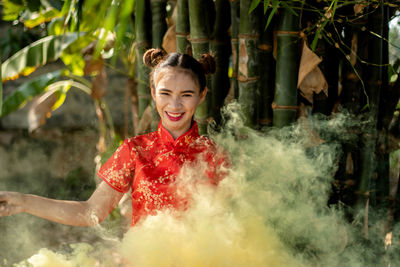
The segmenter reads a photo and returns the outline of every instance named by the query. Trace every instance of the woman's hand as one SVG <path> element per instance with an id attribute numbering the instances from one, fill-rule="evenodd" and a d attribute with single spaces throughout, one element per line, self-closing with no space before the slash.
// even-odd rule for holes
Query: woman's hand
<path id="1" fill-rule="evenodd" d="M 23 201 L 23 194 L 15 192 L 0 191 L 0 217 L 4 216 L 8 216 L 19 213 L 24 212 Z"/>

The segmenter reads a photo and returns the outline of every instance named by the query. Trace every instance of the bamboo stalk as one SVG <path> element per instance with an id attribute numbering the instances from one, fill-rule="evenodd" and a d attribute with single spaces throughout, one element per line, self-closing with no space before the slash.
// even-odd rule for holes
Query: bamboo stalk
<path id="1" fill-rule="evenodd" d="M 212 77 L 211 85 L 212 90 L 211 109 L 211 114 L 218 126 L 220 120 L 220 109 L 229 90 L 229 79 L 228 75 L 229 62 L 229 58 L 231 54 L 231 50 L 230 39 L 228 35 L 228 29 L 230 25 L 230 5 L 229 0 L 216 0 L 215 4 L 216 8 L 216 18 L 212 41 L 210 44 L 210 51 L 216 60 L 216 73 Z"/>
<path id="2" fill-rule="evenodd" d="M 151 4 L 152 28 L 152 47 L 155 48 L 162 48 L 162 44 L 163 38 L 167 29 L 166 18 L 166 0 L 150 0 Z"/>
<path id="3" fill-rule="evenodd" d="M 240 3 L 240 21 L 238 38 L 239 40 L 239 56 L 238 75 L 239 93 L 238 100 L 241 105 L 246 120 L 245 124 L 255 129 L 257 121 L 257 104 L 259 80 L 259 52 L 257 48 L 259 42 L 260 30 L 260 21 L 259 10 L 257 7 L 250 15 L 249 13 L 252 0 L 242 0 Z"/>
<path id="4" fill-rule="evenodd" d="M 325 59 L 322 65 L 322 70 L 328 84 L 328 95 L 327 108 L 325 114 L 330 115 L 333 109 L 335 104 L 338 100 L 339 84 L 339 77 L 340 55 L 338 49 L 333 45 L 329 45 L 325 42 L 326 46 Z M 333 28 L 328 26 L 328 31 L 333 33 L 334 29 Z M 336 26 L 339 31 L 341 31 L 343 27 Z"/>
<path id="5" fill-rule="evenodd" d="M 197 59 L 201 58 L 202 55 L 209 52 L 209 34 L 206 27 L 203 26 L 207 24 L 206 17 L 206 10 L 207 0 L 188 0 L 189 13 L 190 29 L 190 37 L 189 41 L 191 42 L 193 57 Z M 212 90 L 209 85 L 207 89 L 211 92 L 207 94 L 206 100 L 202 104 L 198 106 L 195 116 L 198 123 L 200 133 L 204 135 L 207 131 L 208 122 L 210 114 L 209 111 L 209 105 L 210 97 Z"/>
<path id="6" fill-rule="evenodd" d="M 231 89 L 230 87 L 231 92 L 229 93 L 231 98 L 238 98 L 239 90 L 238 82 L 237 78 L 238 74 L 238 68 L 239 52 L 238 47 L 239 49 L 238 35 L 239 31 L 240 15 L 240 1 L 238 0 L 232 0 L 231 3 L 231 38 L 232 60 L 232 70 Z"/>
<path id="7" fill-rule="evenodd" d="M 370 39 L 368 43 L 369 56 L 368 61 L 374 65 L 368 65 L 368 70 L 370 70 L 367 76 L 368 78 L 366 84 L 367 90 L 371 95 L 371 112 L 374 119 L 374 127 L 378 134 L 376 141 L 375 152 L 377 166 L 376 170 L 377 176 L 375 190 L 374 190 L 378 207 L 379 208 L 388 209 L 389 191 L 389 160 L 388 137 L 388 128 L 382 129 L 379 124 L 381 114 L 378 114 L 383 101 L 388 101 L 381 98 L 387 93 L 388 87 L 388 80 L 387 75 L 388 71 L 387 67 L 388 61 L 388 44 L 383 38 L 387 39 L 389 31 L 388 24 L 388 15 L 387 7 L 382 3 L 381 3 L 370 16 L 369 21 L 371 31 L 383 37 L 381 38 L 370 34 Z"/>
<path id="8" fill-rule="evenodd" d="M 141 117 L 146 108 L 150 104 L 151 96 L 148 82 L 149 80 L 149 69 L 143 64 L 142 59 L 145 52 L 149 47 L 150 39 L 148 31 L 150 23 L 149 20 L 150 16 L 149 15 L 150 12 L 149 1 L 143 0 L 136 0 L 135 3 L 136 7 L 135 14 L 135 22 L 136 44 L 135 48 L 137 57 L 137 79 L 138 83 L 137 87 L 138 97 L 138 105 L 139 117 Z"/>
<path id="9" fill-rule="evenodd" d="M 151 11 L 152 21 L 152 48 L 162 48 L 162 44 L 165 33 L 167 29 L 166 18 L 167 14 L 166 9 L 166 0 L 150 0 Z M 151 101 L 151 111 L 153 119 L 151 123 L 151 130 L 154 131 L 157 129 L 160 118 L 155 106 L 155 104 Z"/>
<path id="10" fill-rule="evenodd" d="M 178 0 L 177 3 L 177 15 L 176 32 L 177 48 L 177 52 L 182 53 L 187 53 L 188 49 L 189 47 L 190 49 L 190 43 L 187 38 L 188 38 L 190 29 L 189 21 L 188 0 Z"/>
<path id="11" fill-rule="evenodd" d="M 272 125 L 273 114 L 272 109 L 272 105 L 274 94 L 275 70 L 276 66 L 275 64 L 275 60 L 273 57 L 273 36 L 274 20 L 268 26 L 267 30 L 262 30 L 261 33 L 259 46 L 258 46 L 260 58 L 260 97 L 259 99 L 260 103 L 258 104 L 259 108 L 259 117 L 258 122 L 261 127 L 270 126 Z M 264 19 L 262 25 L 262 29 L 265 29 L 267 21 L 267 19 Z M 269 13 L 265 14 L 265 18 L 269 18 Z"/>
<path id="12" fill-rule="evenodd" d="M 298 18 L 285 8 L 280 10 L 278 18 L 277 43 L 277 56 L 276 69 L 275 92 L 273 107 L 273 125 L 279 127 L 286 126 L 295 121 L 297 112 L 297 86 L 299 62 L 299 32 Z"/>

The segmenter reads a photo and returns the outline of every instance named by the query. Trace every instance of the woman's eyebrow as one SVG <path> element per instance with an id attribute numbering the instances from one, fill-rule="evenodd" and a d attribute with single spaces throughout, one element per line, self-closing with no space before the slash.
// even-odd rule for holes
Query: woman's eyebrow
<path id="1" fill-rule="evenodd" d="M 165 88 L 160 88 L 159 91 L 170 92 L 172 92 L 172 90 Z"/>
<path id="2" fill-rule="evenodd" d="M 196 92 L 193 90 L 185 90 L 178 93 L 182 94 L 186 94 L 190 93 L 193 94 Z M 160 88 L 159 91 L 162 92 L 172 93 L 172 90 L 165 88 Z"/>
<path id="3" fill-rule="evenodd" d="M 181 92 L 182 94 L 187 93 L 193 93 L 194 95 L 195 91 L 193 90 L 186 90 Z"/>

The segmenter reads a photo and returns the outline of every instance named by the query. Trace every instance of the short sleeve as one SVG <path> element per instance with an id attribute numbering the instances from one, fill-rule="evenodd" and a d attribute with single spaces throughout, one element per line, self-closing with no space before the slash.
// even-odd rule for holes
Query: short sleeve
<path id="1" fill-rule="evenodd" d="M 114 189 L 120 192 L 127 192 L 132 182 L 134 172 L 135 164 L 135 160 L 136 156 L 134 151 L 129 144 L 128 140 L 125 140 L 122 144 L 107 161 L 103 165 L 98 172 L 98 176 Z"/>

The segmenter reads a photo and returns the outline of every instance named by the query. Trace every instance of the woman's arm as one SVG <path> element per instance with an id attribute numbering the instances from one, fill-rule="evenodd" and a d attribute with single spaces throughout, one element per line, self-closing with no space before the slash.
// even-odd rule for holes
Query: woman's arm
<path id="1" fill-rule="evenodd" d="M 104 182 L 101 182 L 100 184 L 91 196 L 88 201 L 71 201 L 50 199 L 34 195 L 17 193 L 15 192 L 0 192 L 0 216 L 7 216 L 21 212 L 25 212 L 54 222 L 70 225 L 79 226 L 92 226 L 96 225 L 106 218 L 108 214 L 112 211 L 124 194 L 117 191 Z"/>

